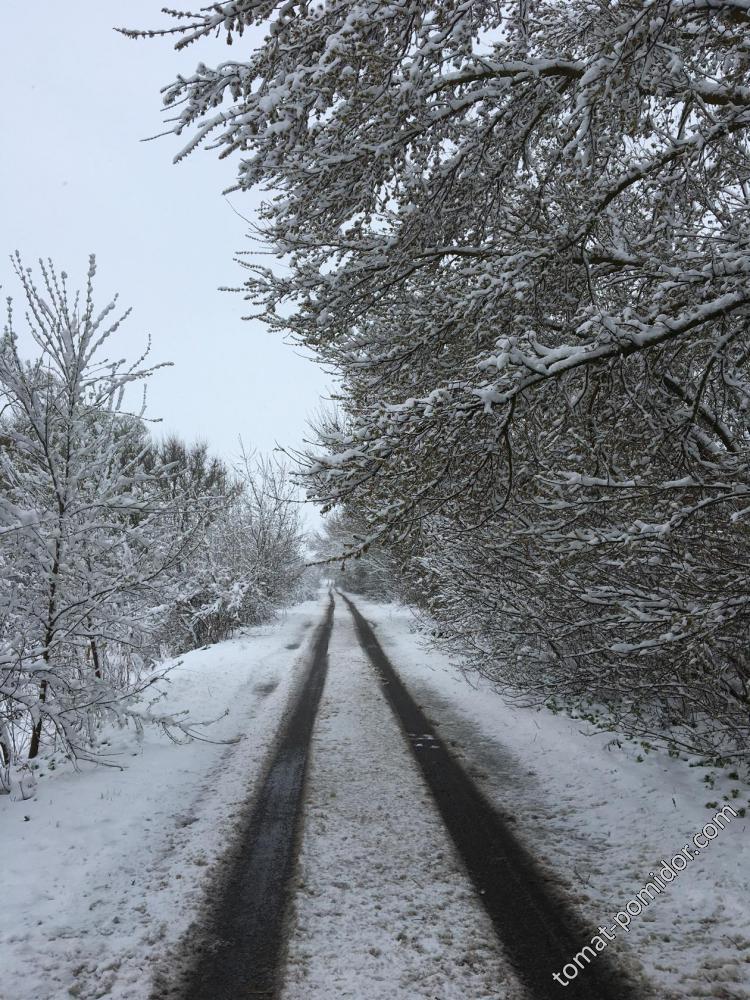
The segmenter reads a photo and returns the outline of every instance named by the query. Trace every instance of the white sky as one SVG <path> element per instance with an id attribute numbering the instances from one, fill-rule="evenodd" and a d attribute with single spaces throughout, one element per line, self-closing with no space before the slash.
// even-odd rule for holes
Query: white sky
<path id="1" fill-rule="evenodd" d="M 238 434 L 249 447 L 268 452 L 278 443 L 296 448 L 306 435 L 306 422 L 330 387 L 330 380 L 313 362 L 258 323 L 241 321 L 250 306 L 239 296 L 217 291 L 220 285 L 240 285 L 243 271 L 233 262 L 233 251 L 249 249 L 245 226 L 220 193 L 233 182 L 236 163 L 201 150 L 178 166 L 171 164 L 182 140 L 172 135 L 150 142 L 138 141 L 164 130 L 160 90 L 179 72 L 190 73 L 200 59 L 208 63 L 240 54 L 238 42 L 229 50 L 217 43 L 176 54 L 169 38 L 133 42 L 113 32 L 113 26 L 146 28 L 165 24 L 159 0 L 41 0 L 30 7 L 28 0 L 1 0 L 0 28 L 4 51 L 0 69 L 2 155 L 0 161 L 0 285 L 17 296 L 6 255 L 17 248 L 29 264 L 48 256 L 81 285 L 90 251 L 98 255 L 97 300 L 101 306 L 118 290 L 121 304 L 135 307 L 119 338 L 117 354 L 133 359 L 141 353 L 148 332 L 153 340 L 152 361 L 173 361 L 176 366 L 156 374 L 149 387 L 149 414 L 165 421 L 154 432 L 176 431 L 188 439 L 202 438 L 229 460 L 236 455 Z M 255 194 L 236 194 L 231 200 L 238 211 L 250 218 L 257 203 Z"/>

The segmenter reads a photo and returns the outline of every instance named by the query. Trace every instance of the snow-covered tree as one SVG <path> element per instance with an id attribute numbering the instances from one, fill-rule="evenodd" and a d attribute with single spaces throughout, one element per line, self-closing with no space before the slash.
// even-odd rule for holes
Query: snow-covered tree
<path id="1" fill-rule="evenodd" d="M 258 624 L 271 618 L 277 609 L 293 598 L 304 569 L 303 536 L 298 505 L 286 469 L 273 460 L 245 455 L 233 471 L 217 460 L 208 458 L 204 446 L 187 447 L 177 439 L 170 439 L 158 451 L 159 459 L 175 472 L 164 482 L 182 516 L 190 519 L 197 486 L 201 497 L 210 488 L 221 502 L 215 505 L 198 542 L 187 559 L 172 569 L 171 600 L 162 604 L 163 621 L 155 636 L 171 652 L 180 652 L 229 637 L 239 627 Z"/>
<path id="2" fill-rule="evenodd" d="M 750 741 L 750 665 L 741 640 L 750 626 L 749 549 L 750 453 L 750 86 L 749 12 L 745 0 L 623 0 L 450 0 L 446 2 L 330 0 L 324 4 L 236 0 L 175 17 L 169 30 L 183 47 L 224 31 L 246 54 L 180 78 L 164 92 L 176 133 L 189 137 L 178 158 L 203 145 L 238 158 L 237 187 L 273 190 L 261 213 L 260 234 L 287 266 L 276 270 L 246 258 L 246 294 L 269 324 L 306 344 L 341 375 L 347 420 L 306 463 L 310 493 L 325 504 L 353 506 L 367 523 L 367 539 L 409 552 L 446 630 L 477 651 L 482 667 L 504 681 L 608 699 L 637 729 L 645 706 L 657 704 L 666 722 L 698 727 L 710 716 L 710 736 L 688 733 L 683 739 L 720 748 Z"/>
<path id="3" fill-rule="evenodd" d="M 349 511 L 338 510 L 326 517 L 322 530 L 314 540 L 315 559 L 324 570 L 326 576 L 340 589 L 376 600 L 392 600 L 400 591 L 398 586 L 404 579 L 393 556 L 381 547 L 365 549 L 366 527 L 357 516 Z"/>
<path id="4" fill-rule="evenodd" d="M 11 259 L 25 299 L 25 331 L 21 332 L 11 299 L 0 347 L 0 791 L 8 791 L 14 769 L 37 757 L 43 748 L 57 748 L 70 758 L 97 758 L 105 722 L 159 725 L 179 740 L 194 733 L 192 721 L 179 714 L 163 714 L 156 709 L 163 671 L 156 669 L 164 653 L 179 652 L 227 637 L 236 627 L 264 621 L 295 595 L 303 568 L 303 534 L 286 471 L 275 462 L 247 459 L 234 471 L 200 444 L 189 447 L 176 437 L 154 442 L 144 419 L 145 396 L 137 393 L 158 366 L 145 366 L 147 353 L 133 365 L 118 359 L 109 348 L 128 313 L 116 314 L 116 300 L 97 310 L 94 301 L 95 264 L 92 257 L 83 294 L 71 293 L 66 274 L 43 262 L 39 281 L 17 256 Z"/>
<path id="5" fill-rule="evenodd" d="M 155 581 L 190 546 L 189 532 L 165 536 L 159 529 L 172 511 L 160 494 L 158 475 L 144 470 L 144 429 L 139 415 L 124 410 L 125 397 L 156 369 L 111 359 L 102 353 L 128 314 L 116 315 L 116 299 L 99 311 L 94 303 L 95 262 L 91 259 L 83 297 L 70 292 L 66 274 L 42 262 L 40 284 L 16 255 L 13 266 L 25 297 L 27 334 L 37 353 L 34 360 L 23 359 L 11 300 L 0 350 L 0 559 L 4 572 L 0 592 L 0 742 L 4 765 L 24 756 L 36 757 L 45 738 L 58 743 L 71 756 L 93 753 L 96 725 L 102 717 L 128 716 L 128 703 L 144 688 L 142 651 Z"/>

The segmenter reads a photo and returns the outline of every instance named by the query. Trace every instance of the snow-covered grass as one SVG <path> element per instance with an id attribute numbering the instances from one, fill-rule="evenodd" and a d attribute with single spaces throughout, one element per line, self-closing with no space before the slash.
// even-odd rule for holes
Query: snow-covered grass
<path id="1" fill-rule="evenodd" d="M 514 1000 L 522 995 L 504 961 L 490 923 L 455 856 L 451 842 L 365 655 L 360 650 L 347 607 L 338 599 L 330 653 L 329 674 L 314 734 L 294 920 L 289 949 L 284 1000 Z"/>
<path id="2" fill-rule="evenodd" d="M 747 805 L 748 788 L 727 774 L 626 743 L 620 748 L 610 746 L 613 735 L 595 731 L 590 724 L 548 711 L 521 708 L 506 701 L 485 682 L 468 683 L 446 657 L 418 637 L 410 610 L 398 605 L 379 605 L 358 600 L 359 609 L 377 626 L 378 639 L 414 695 L 438 724 L 443 740 L 450 740 L 474 777 L 590 923 L 592 935 L 600 924 L 612 925 L 612 919 L 659 868 L 662 860 L 676 855 L 728 800 L 736 811 Z M 749 820 L 739 816 L 652 902 L 608 947 L 609 956 L 644 971 L 658 998 L 727 998 L 745 1000 L 750 996 L 750 851 L 747 840 Z"/>
<path id="3" fill-rule="evenodd" d="M 219 743 L 194 742 L 179 747 L 157 731 L 146 731 L 139 746 L 130 734 L 112 731 L 112 757 L 123 769 L 86 765 L 77 773 L 65 767 L 42 768 L 34 798 L 22 802 L 0 796 L 0 844 L 2 848 L 2 919 L 0 923 L 0 999 L 5 1000 L 61 1000 L 66 997 L 143 1000 L 150 995 L 153 972 L 165 961 L 201 906 L 207 890 L 206 875 L 226 845 L 236 819 L 252 789 L 306 653 L 307 637 L 323 611 L 323 602 L 312 602 L 289 609 L 274 623 L 251 630 L 233 640 L 185 655 L 171 673 L 166 705 L 174 709 L 188 709 L 195 719 L 213 718 L 229 708 L 229 715 L 204 732 Z"/>

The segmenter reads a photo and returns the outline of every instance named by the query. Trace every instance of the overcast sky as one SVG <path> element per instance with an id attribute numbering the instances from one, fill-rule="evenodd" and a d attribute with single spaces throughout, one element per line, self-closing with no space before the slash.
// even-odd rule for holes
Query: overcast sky
<path id="1" fill-rule="evenodd" d="M 295 448 L 303 440 L 307 418 L 327 392 L 330 380 L 313 363 L 258 323 L 241 321 L 248 306 L 240 296 L 217 291 L 220 285 L 241 284 L 242 272 L 233 261 L 233 251 L 247 249 L 246 226 L 220 194 L 234 179 L 235 162 L 201 151 L 179 166 L 171 163 L 181 141 L 172 135 L 150 142 L 139 141 L 164 130 L 160 91 L 178 72 L 189 73 L 200 59 L 209 62 L 228 51 L 217 43 L 176 54 L 169 39 L 133 42 L 113 32 L 113 26 L 150 27 L 164 23 L 159 0 L 42 0 L 31 7 L 27 0 L 1 0 L 0 17 L 4 51 L 0 66 L 2 156 L 0 162 L 1 283 L 4 295 L 14 289 L 6 254 L 18 248 L 28 263 L 49 256 L 78 283 L 84 278 L 89 252 L 97 253 L 99 304 L 116 292 L 135 310 L 118 340 L 123 357 L 138 357 L 148 332 L 153 337 L 153 361 L 173 361 L 175 366 L 153 376 L 149 390 L 149 413 L 164 419 L 157 432 L 175 430 L 188 439 L 203 438 L 228 459 L 236 453 L 239 434 L 247 445 L 269 452 L 276 442 Z M 251 217 L 257 196 L 242 193 L 231 198 L 236 210 Z M 230 54 L 238 58 L 237 41 Z"/>

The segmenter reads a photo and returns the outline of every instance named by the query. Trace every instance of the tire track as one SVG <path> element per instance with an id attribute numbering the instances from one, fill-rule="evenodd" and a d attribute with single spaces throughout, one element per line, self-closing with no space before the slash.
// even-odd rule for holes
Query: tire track
<path id="1" fill-rule="evenodd" d="M 285 946 L 285 924 L 291 892 L 290 887 L 298 850 L 304 787 L 312 732 L 327 673 L 329 640 L 333 626 L 334 604 L 332 595 L 325 618 L 316 630 L 310 667 L 299 687 L 291 709 L 281 729 L 275 751 L 245 825 L 221 895 L 211 913 L 205 937 L 181 993 L 183 1000 L 235 1000 L 239 996 L 277 997 Z"/>
<path id="2" fill-rule="evenodd" d="M 601 955 L 566 987 L 553 981 L 553 972 L 558 972 L 589 941 L 591 932 L 585 928 L 563 900 L 552 891 L 530 853 L 512 833 L 448 750 L 435 736 L 433 726 L 408 693 L 367 622 L 350 599 L 341 594 L 354 619 L 361 646 L 367 654 L 380 681 L 383 692 L 401 726 L 445 824 L 477 892 L 518 975 L 534 1000 L 635 1000 L 637 994 L 624 975 Z"/>

